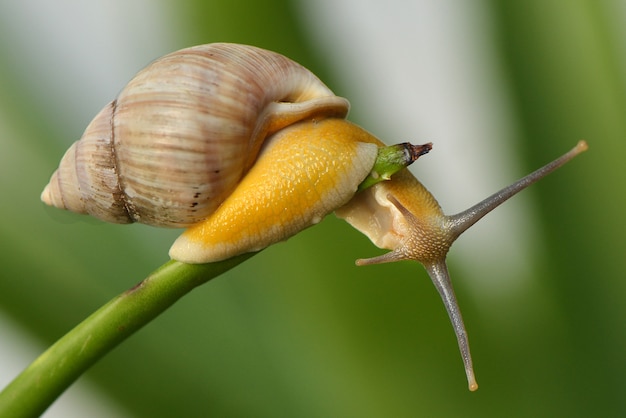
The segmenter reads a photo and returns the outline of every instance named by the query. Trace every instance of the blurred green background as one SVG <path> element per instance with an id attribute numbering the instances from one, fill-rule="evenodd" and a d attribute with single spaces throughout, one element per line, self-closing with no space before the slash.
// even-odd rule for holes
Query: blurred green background
<path id="1" fill-rule="evenodd" d="M 133 74 L 152 59 L 184 46 L 220 41 L 249 43 L 275 50 L 301 62 L 352 103 L 351 119 L 388 141 L 435 142 L 435 150 L 414 169 L 449 212 L 458 211 L 567 150 L 584 137 L 591 150 L 482 221 L 452 250 L 448 262 L 469 333 L 480 390 L 468 392 L 454 335 L 438 295 L 420 266 L 410 263 L 357 268 L 352 260 L 380 253 L 365 238 L 334 217 L 263 253 L 192 293 L 93 367 L 77 384 L 93 387 L 102 396 L 82 406 L 83 414 L 146 416 L 296 417 L 533 416 L 626 416 L 626 221 L 626 169 L 626 2 L 619 0 L 434 1 L 400 2 L 323 1 L 311 3 L 284 0 L 240 1 L 163 1 L 155 2 L 9 2 L 0 5 L 0 260 L 3 366 L 0 377 L 5 384 L 41 350 L 111 298 L 130 287 L 166 260 L 167 248 L 178 232 L 139 226 L 112 226 L 44 208 L 38 196 L 65 150 L 102 106 L 111 100 Z M 34 343 L 35 347 L 13 347 L 18 335 Z M 56 404 L 48 413 L 70 416 Z"/>

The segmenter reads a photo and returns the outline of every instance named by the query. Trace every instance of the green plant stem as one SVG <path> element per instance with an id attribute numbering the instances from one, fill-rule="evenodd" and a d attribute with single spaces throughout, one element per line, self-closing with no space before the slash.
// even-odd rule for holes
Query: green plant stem
<path id="1" fill-rule="evenodd" d="M 82 374 L 102 357 L 135 332 L 152 320 L 194 288 L 221 274 L 251 257 L 255 253 L 247 253 L 220 262 L 198 265 L 187 264 L 171 260 L 166 263 L 137 285 L 110 301 L 61 338 L 14 379 L 0 394 L 0 417 L 35 417 L 40 415 Z M 361 190 L 388 179 L 395 173 L 409 165 L 431 149 L 431 144 L 416 146 L 407 143 L 381 148 L 373 171 L 358 189 Z"/>
<path id="2" fill-rule="evenodd" d="M 0 417 L 37 417 L 84 372 L 106 354 L 132 334 L 148 323 L 186 294 L 196 287 L 225 272 L 251 257 L 255 253 L 248 253 L 221 262 L 199 265 L 193 265 L 172 261 L 167 262 L 138 284 L 115 298 L 102 307 L 60 339 L 38 358 L 6 387 L 0 394 Z"/>
<path id="3" fill-rule="evenodd" d="M 358 189 L 360 191 L 368 188 L 382 181 L 390 180 L 392 175 L 414 163 L 419 157 L 428 153 L 432 148 L 432 143 L 420 145 L 414 145 L 410 143 L 402 143 L 389 146 L 379 147 L 378 154 L 375 163 L 369 175 L 363 180 Z"/>

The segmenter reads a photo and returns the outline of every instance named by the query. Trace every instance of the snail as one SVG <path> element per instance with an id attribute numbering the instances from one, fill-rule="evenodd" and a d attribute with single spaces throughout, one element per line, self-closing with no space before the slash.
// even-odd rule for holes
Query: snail
<path id="1" fill-rule="evenodd" d="M 242 253 L 258 251 L 295 234 L 333 212 L 370 238 L 375 245 L 392 251 L 382 256 L 356 261 L 362 265 L 410 259 L 422 262 L 442 298 L 455 330 L 470 390 L 477 389 L 466 331 L 445 263 L 446 254 L 456 238 L 495 207 L 585 150 L 584 142 L 551 163 L 458 215 L 445 216 L 436 200 L 407 169 L 361 192 L 358 186 L 371 171 L 383 143 L 363 129 L 345 119 L 350 106 L 347 100 L 337 96 L 306 68 L 277 53 L 246 45 L 218 43 L 182 49 L 158 59 L 139 72 L 107 106 L 91 121 L 81 138 L 68 149 L 42 194 L 42 201 L 49 205 L 91 215 L 108 222 L 125 223 L 139 222 L 155 226 L 187 228 L 169 250 L 171 258 L 186 263 L 207 263 L 226 259 Z"/>

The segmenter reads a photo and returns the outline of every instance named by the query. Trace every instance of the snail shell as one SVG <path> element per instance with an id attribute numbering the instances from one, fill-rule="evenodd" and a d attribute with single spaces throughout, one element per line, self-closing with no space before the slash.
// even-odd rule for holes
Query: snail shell
<path id="1" fill-rule="evenodd" d="M 119 223 L 140 222 L 146 224 L 169 227 L 186 227 L 203 220 L 217 208 L 231 192 L 254 162 L 265 139 L 273 133 L 298 121 L 314 118 L 345 117 L 349 109 L 348 101 L 335 95 L 310 71 L 280 54 L 250 46 L 231 44 L 208 44 L 181 50 L 158 59 L 136 75 L 112 102 L 107 105 L 91 122 L 80 140 L 71 145 L 41 196 L 47 204 L 80 213 L 86 213 L 108 222 Z"/>

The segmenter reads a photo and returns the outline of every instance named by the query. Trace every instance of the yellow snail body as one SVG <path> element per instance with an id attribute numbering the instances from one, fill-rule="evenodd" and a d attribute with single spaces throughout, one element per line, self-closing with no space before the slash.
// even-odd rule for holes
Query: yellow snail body
<path id="1" fill-rule="evenodd" d="M 376 246 L 392 250 L 383 256 L 357 261 L 359 265 L 410 259 L 423 263 L 443 300 L 455 330 L 471 391 L 477 388 L 465 329 L 444 260 L 452 243 L 465 230 L 504 201 L 586 149 L 584 142 L 558 159 L 458 215 L 445 216 L 436 200 L 412 174 L 406 170 L 357 194 L 357 188 L 372 169 L 382 142 L 345 119 L 349 109 L 348 101 L 333 94 L 314 74 L 282 55 L 255 47 L 233 44 L 208 44 L 181 50 L 158 59 L 135 76 L 118 96 L 93 119 L 80 140 L 71 145 L 41 196 L 44 203 L 116 223 L 138 222 L 165 227 L 189 227 L 172 246 L 169 256 L 185 263 L 205 263 L 227 259 L 242 253 L 257 251 L 287 238 L 312 225 L 333 211 L 369 237 Z"/>
<path id="2" fill-rule="evenodd" d="M 353 196 L 359 184 L 371 170 L 377 155 L 378 146 L 373 143 L 374 138 L 361 129 L 342 119 L 331 118 L 318 121 L 305 121 L 289 126 L 274 134 L 254 165 L 223 204 L 206 220 L 191 227 L 181 235 L 171 248 L 170 255 L 173 259 L 190 262 L 222 260 L 244 252 L 258 251 L 273 243 L 281 241 L 318 222 L 325 216 L 348 202 Z"/>

